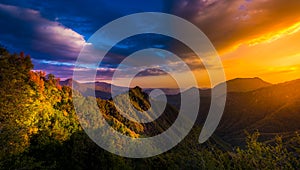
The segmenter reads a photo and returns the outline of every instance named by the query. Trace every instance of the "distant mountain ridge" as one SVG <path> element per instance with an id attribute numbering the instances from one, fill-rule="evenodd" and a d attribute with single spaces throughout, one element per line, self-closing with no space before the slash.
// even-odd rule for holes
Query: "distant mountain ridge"
<path id="1" fill-rule="evenodd" d="M 112 98 L 111 97 L 111 90 L 112 86 L 113 86 L 116 94 L 120 94 L 125 92 L 128 91 L 128 88 L 124 87 L 112 85 L 108 83 L 104 82 L 94 82 L 80 83 L 72 79 L 66 79 L 68 80 L 60 81 L 60 84 L 63 86 L 67 86 L 72 87 L 73 83 L 74 84 L 74 88 L 82 93 L 83 96 L 93 96 L 94 92 L 97 98 L 106 99 Z"/>
<path id="2" fill-rule="evenodd" d="M 265 81 L 257 77 L 253 77 L 255 78 L 237 78 L 230 80 L 226 81 L 227 88 L 227 92 L 245 92 L 254 90 L 265 87 L 271 86 L 272 84 Z M 92 88 L 92 85 L 95 85 L 95 90 L 103 93 L 111 93 L 111 87 L 113 86 L 116 91 L 117 94 L 119 94 L 127 91 L 128 89 L 127 87 L 117 86 L 109 83 L 103 82 L 98 82 L 100 81 L 94 82 L 80 83 L 75 81 L 71 79 L 67 79 L 59 83 L 63 86 L 67 86 L 72 87 L 72 84 L 74 81 L 75 87 L 81 85 L 83 89 L 81 90 L 87 90 L 88 88 Z M 175 95 L 180 93 L 180 89 L 178 88 L 158 88 L 160 89 L 168 95 Z M 143 90 L 149 94 L 154 88 L 144 88 Z M 205 94 L 209 93 L 210 89 L 198 89 L 200 90 Z M 218 88 L 224 83 L 221 83 L 217 85 L 213 88 Z"/>
<path id="3" fill-rule="evenodd" d="M 263 79 L 257 78 L 259 77 L 256 77 L 252 78 L 237 78 L 230 80 L 226 81 L 227 88 L 227 92 L 245 92 L 254 90 L 272 85 L 272 84 L 262 80 Z M 219 88 L 223 83 L 220 84 L 214 87 L 215 89 Z"/>
<path id="4" fill-rule="evenodd" d="M 78 90 L 85 96 L 92 96 L 93 94 L 93 85 L 94 87 L 96 98 L 107 99 L 111 98 L 111 93 L 112 87 L 113 87 L 115 95 L 121 94 L 126 92 L 130 89 L 127 87 L 117 86 L 109 83 L 103 82 L 94 82 L 80 83 L 72 79 L 67 79 L 63 81 L 60 81 L 60 85 L 65 86 L 72 87 L 73 82 L 74 84 L 74 88 Z M 167 94 L 167 95 L 171 95 L 178 94 L 180 91 L 180 89 L 176 88 L 158 88 L 161 90 Z M 145 88 L 144 91 L 149 94 L 151 91 L 155 89 L 156 88 Z"/>

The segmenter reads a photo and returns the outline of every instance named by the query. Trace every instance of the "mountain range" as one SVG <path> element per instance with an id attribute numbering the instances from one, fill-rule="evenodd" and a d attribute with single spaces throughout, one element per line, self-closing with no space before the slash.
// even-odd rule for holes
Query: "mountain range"
<path id="1" fill-rule="evenodd" d="M 96 98 L 107 99 L 111 98 L 111 91 L 113 87 L 115 95 L 121 94 L 126 92 L 130 89 L 127 87 L 125 87 L 113 85 L 105 82 L 94 82 L 80 83 L 72 79 L 67 79 L 63 81 L 60 81 L 60 85 L 72 87 L 72 84 L 74 84 L 74 88 L 79 91 L 85 96 L 93 96 L 94 90 L 93 92 L 93 87 L 94 85 L 95 93 Z M 165 93 L 169 95 L 171 95 L 178 94 L 180 91 L 180 89 L 176 88 L 158 88 L 161 90 Z M 152 90 L 155 90 L 152 88 L 144 88 L 143 91 L 149 94 Z"/>
<path id="2" fill-rule="evenodd" d="M 227 98 L 224 112 L 222 118 L 216 131 L 213 137 L 222 141 L 224 145 L 243 146 L 245 137 L 245 131 L 250 132 L 257 130 L 262 134 L 262 140 L 266 141 L 272 138 L 276 135 L 280 135 L 287 138 L 296 131 L 300 129 L 300 79 L 278 84 L 273 84 L 266 82 L 259 78 L 239 78 L 227 81 Z M 180 96 L 179 89 L 169 89 L 165 88 L 161 90 L 166 92 L 168 105 L 163 115 L 157 119 L 160 123 L 155 122 L 151 124 L 141 124 L 146 130 L 140 134 L 152 135 L 159 133 L 163 129 L 170 126 L 175 119 L 180 107 Z M 61 85 L 72 86 L 72 83 L 85 96 L 89 96 L 92 92 L 91 88 L 95 83 L 95 91 L 96 97 L 103 99 L 107 99 L 111 98 L 110 91 L 112 85 L 104 82 L 88 83 L 79 83 L 69 79 L 65 81 L 60 81 Z M 211 95 L 211 89 L 198 89 L 200 94 L 200 105 L 198 117 L 195 125 L 201 127 L 204 123 L 210 107 Z M 142 94 L 148 94 L 152 89 L 138 90 L 134 88 L 134 97 L 139 99 L 139 103 L 148 103 L 149 96 L 146 98 L 141 98 Z M 128 91 L 128 88 L 116 86 L 115 87 L 119 96 Z M 218 89 L 222 84 L 213 87 Z M 190 93 L 189 89 L 182 93 Z M 160 96 L 154 98 L 159 100 Z M 135 129 L 130 126 L 129 129 Z M 140 106 L 136 104 L 135 106 Z"/>

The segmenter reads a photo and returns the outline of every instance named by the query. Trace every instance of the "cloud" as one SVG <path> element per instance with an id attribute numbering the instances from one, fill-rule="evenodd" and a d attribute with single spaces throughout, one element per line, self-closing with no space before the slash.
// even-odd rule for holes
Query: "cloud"
<path id="1" fill-rule="evenodd" d="M 300 12 L 299 8 L 300 4 L 300 0 L 292 0 L 288 2 L 281 0 L 264 0 L 260 1 L 242 0 L 231 1 L 225 0 L 177 0 L 140 2 L 116 1 L 112 3 L 109 1 L 95 1 L 91 0 L 83 1 L 61 1 L 57 0 L 47 1 L 40 1 L 30 0 L 26 1 L 12 0 L 4 0 L 0 2 L 10 5 L 0 5 L 0 43 L 17 52 L 24 51 L 31 54 L 34 59 L 35 69 L 42 69 L 55 74 L 61 77 L 71 76 L 76 58 L 82 46 L 89 37 L 91 35 L 102 26 L 111 21 L 122 16 L 138 12 L 153 11 L 172 13 L 190 21 L 200 28 L 210 39 L 220 52 L 231 50 L 245 44 L 244 46 L 259 44 L 263 42 L 268 43 L 282 37 L 293 34 L 299 30 Z M 119 63 L 128 55 L 135 51 L 150 47 L 170 50 L 187 63 L 192 70 L 203 70 L 204 67 L 200 60 L 192 53 L 190 49 L 165 37 L 149 35 L 147 36 L 135 36 L 123 41 L 116 45 L 104 59 L 99 68 L 107 68 L 107 70 L 98 70 L 98 74 L 106 78 L 112 75 L 112 69 L 117 68 Z M 141 75 L 159 75 L 162 73 L 157 70 L 144 70 Z M 174 65 L 180 71 L 181 66 L 180 63 L 169 63 Z M 214 68 L 214 64 L 208 64 L 207 67 Z M 140 68 L 128 68 L 131 69 L 140 71 Z"/>
<path id="2" fill-rule="evenodd" d="M 35 60 L 34 58 L 33 62 L 35 66 L 34 70 L 41 70 L 46 71 L 46 74 L 53 74 L 57 77 L 64 79 L 73 77 L 74 70 L 81 74 L 79 75 L 84 75 L 81 80 L 91 81 L 92 76 L 93 75 L 95 70 L 92 69 L 87 67 L 74 68 L 74 64 L 67 63 L 63 62 L 50 61 L 46 60 Z M 107 80 L 111 80 L 112 77 L 115 71 L 115 69 L 114 68 L 104 67 L 100 67 L 96 69 L 96 80 L 98 81 Z M 126 74 L 126 73 L 122 74 L 125 78 Z"/>
<path id="3" fill-rule="evenodd" d="M 148 68 L 150 69 L 146 69 L 140 72 L 135 76 L 139 77 L 150 76 L 157 76 L 164 75 L 168 74 L 164 71 L 156 68 Z"/>
<path id="4" fill-rule="evenodd" d="M 73 3 L 57 1 L 49 2 L 36 2 L 34 3 L 30 1 L 26 4 L 21 2 L 15 3 L 12 0 L 11 3 L 28 7 L 26 8 L 16 6 L 0 4 L 0 14 L 4 20 L 0 21 L 1 25 L 5 25 L 5 27 L 0 28 L 1 42 L 15 51 L 21 51 L 26 50 L 25 52 L 31 54 L 34 59 L 41 59 L 49 61 L 75 62 L 76 58 L 85 42 L 84 36 L 77 33 L 73 29 L 78 30 L 84 34 L 89 35 L 93 33 L 107 22 L 122 16 L 118 11 L 108 8 L 103 7 L 105 5 L 95 1 L 96 5 L 91 2 L 81 3 Z M 103 65 L 108 66 L 115 67 L 128 55 L 141 49 L 152 47 L 165 48 L 164 44 L 170 39 L 160 35 L 137 35 L 124 40 L 117 44 L 115 46 L 106 56 L 103 61 Z M 97 5 L 104 9 L 99 12 L 93 10 Z M 64 10 L 66 5 L 71 9 L 75 9 L 79 8 L 83 10 Z M 135 12 L 130 10 L 124 13 L 130 13 Z M 51 21 L 50 19 L 54 19 L 56 21 Z M 80 8 L 85 6 L 88 8 Z M 71 27 L 71 29 L 63 25 Z"/>
<path id="5" fill-rule="evenodd" d="M 68 78 L 72 77 L 73 73 L 73 66 L 68 64 L 54 63 L 48 63 L 47 61 L 43 60 L 44 61 L 37 60 L 33 60 L 34 66 L 35 64 L 34 70 L 41 70 L 46 71 L 46 74 L 53 74 L 57 77 L 64 79 L 64 78 Z"/>
<path id="6" fill-rule="evenodd" d="M 192 22 L 200 28 L 210 39 L 220 52 L 227 51 L 237 47 L 241 44 L 248 44 L 252 39 L 256 39 L 272 32 L 277 32 L 291 26 L 300 20 L 300 12 L 299 8 L 300 4 L 300 0 L 292 0 L 288 2 L 284 0 L 266 0 L 260 1 L 238 0 L 234 1 L 222 0 L 209 1 L 199 0 L 180 0 L 175 2 L 173 12 L 175 14 L 185 18 Z"/>
<path id="7" fill-rule="evenodd" d="M 59 0 L 43 1 L 29 0 L 25 1 L 13 0 L 2 0 L 1 2 L 9 5 L 20 6 L 27 8 L 33 9 L 40 12 L 43 17 L 49 20 L 54 21 L 61 23 L 67 27 L 72 29 L 79 33 L 87 38 L 101 27 L 111 21 L 118 18 L 129 14 L 141 12 L 152 11 L 160 11 L 164 10 L 166 2 L 159 0 L 146 1 L 134 0 L 117 0 L 113 1 L 99 0 L 89 0 L 81 1 L 77 0 L 73 1 L 63 1 Z"/>
<path id="8" fill-rule="evenodd" d="M 279 39 L 286 36 L 291 35 L 299 31 L 300 29 L 300 22 L 298 22 L 289 27 L 281 29 L 281 30 L 268 33 L 261 36 L 257 38 L 253 39 L 248 42 L 250 46 L 251 45 L 256 45 L 260 43 L 270 43 Z"/>
<path id="9" fill-rule="evenodd" d="M 1 17 L 0 24 L 1 25 L 0 30 L 1 43 L 8 44 L 12 46 L 17 49 L 29 49 L 34 54 L 32 58 L 40 58 L 61 61 L 74 61 L 85 42 L 84 37 L 69 28 L 64 27 L 64 26 L 57 22 L 48 20 L 44 18 L 40 15 L 39 11 L 13 6 L 0 4 L 0 13 Z"/>

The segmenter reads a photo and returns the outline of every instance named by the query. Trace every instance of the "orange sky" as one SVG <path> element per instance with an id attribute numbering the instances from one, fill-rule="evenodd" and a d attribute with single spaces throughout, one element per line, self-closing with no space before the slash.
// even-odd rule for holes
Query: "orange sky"
<path id="1" fill-rule="evenodd" d="M 229 50 L 224 51 L 220 50 L 219 54 L 223 64 L 226 77 L 227 80 L 239 77 L 259 77 L 268 82 L 273 83 L 277 83 L 296 79 L 300 78 L 300 22 L 296 22 L 291 25 L 284 25 L 276 30 L 271 30 L 237 45 L 233 44 Z M 198 79 L 200 86 L 209 86 L 209 78 L 208 80 L 205 71 L 195 71 L 198 76 L 202 75 L 206 78 Z"/>
<path id="2" fill-rule="evenodd" d="M 231 2 L 217 4 L 212 7 L 204 9 L 197 15 L 186 17 L 193 21 L 205 32 L 217 49 L 222 60 L 226 77 L 226 79 L 232 79 L 238 77 L 259 77 L 269 82 L 274 83 L 282 82 L 300 78 L 300 0 L 294 0 L 289 1 L 275 0 L 249 1 L 242 1 L 239 0 Z M 205 75 L 205 71 L 195 71 L 198 76 L 206 78 L 198 79 L 200 86 L 209 86 L 209 84 Z M 186 12 L 183 9 L 182 13 Z M 213 23 L 217 21 L 217 24 Z"/>
<path id="3" fill-rule="evenodd" d="M 221 58 L 226 76 L 227 80 L 239 77 L 259 77 L 266 81 L 273 83 L 277 83 L 300 78 L 300 0 L 294 0 L 287 1 L 281 0 L 244 1 L 243 1 L 226 2 L 229 4 L 218 3 L 212 7 L 204 9 L 198 15 L 187 17 L 199 26 L 199 28 L 205 32 L 215 46 Z M 194 71 L 198 78 L 199 86 L 204 87 L 210 86 L 208 77 L 204 70 Z M 186 12 L 183 9 L 182 13 Z"/>
<path id="4" fill-rule="evenodd" d="M 300 22 L 291 25 L 283 26 L 277 30 L 267 32 L 263 34 L 257 38 L 252 39 L 242 44 L 237 48 L 231 51 L 221 54 L 222 59 L 226 74 L 228 80 L 239 76 L 242 77 L 254 77 L 256 76 L 273 83 L 276 83 L 300 78 Z"/>
<path id="5" fill-rule="evenodd" d="M 286 1 L 284 0 L 263 0 L 259 1 L 251 0 L 239 0 L 233 1 L 215 0 L 213 5 L 203 6 L 197 7 L 197 4 L 192 4 L 186 5 L 183 0 L 179 0 L 174 12 L 177 15 L 187 19 L 200 28 L 208 37 L 216 48 L 222 61 L 227 80 L 239 77 L 259 77 L 271 83 L 277 83 L 300 78 L 300 0 L 295 0 Z M 156 77 L 136 78 L 133 84 L 151 87 L 176 87 L 170 77 L 166 76 L 158 76 Z M 194 74 L 196 75 L 199 87 L 210 87 L 209 77 L 204 69 L 199 64 L 200 69 L 193 70 Z M 186 58 L 185 61 L 192 61 L 192 58 Z M 191 5 L 194 9 L 191 13 Z M 181 78 L 184 79 L 184 73 Z M 188 81 L 186 86 L 188 87 Z"/>
<path id="6" fill-rule="evenodd" d="M 197 27 L 207 36 L 218 52 L 225 72 L 226 80 L 243 77 L 259 77 L 271 83 L 277 83 L 300 78 L 300 0 L 177 0 L 167 5 L 166 12 L 183 18 L 189 21 Z M 1 27 L 1 42 L 13 51 L 23 50 L 27 53 L 32 53 L 35 70 L 43 70 L 62 78 L 71 78 L 74 70 L 74 63 L 83 45 L 88 47 L 94 43 L 87 42 L 85 38 L 90 36 L 89 29 L 84 29 L 91 26 L 85 24 L 84 20 L 77 18 L 77 14 L 68 16 L 72 20 L 64 19 L 50 19 L 45 16 L 52 16 L 53 11 L 42 8 L 38 10 L 29 8 L 32 5 L 18 6 L 9 4 L 0 4 L 0 9 L 5 27 Z M 180 80 L 185 88 L 193 85 L 188 76 L 193 72 L 199 87 L 206 87 L 215 86 L 210 84 L 210 79 L 217 76 L 209 77 L 199 58 L 187 48 L 173 41 L 166 44 L 158 44 L 165 41 L 158 40 L 156 45 L 165 47 L 176 55 L 188 65 L 192 72 L 184 72 L 181 65 L 168 59 L 171 55 L 159 56 L 165 61 L 154 64 L 151 57 L 134 60 L 145 64 L 138 68 L 129 64 L 126 69 L 122 70 L 122 76 L 112 83 L 123 86 L 129 71 L 138 71 L 143 72 L 132 81 L 132 86 L 139 85 L 143 87 L 176 87 L 176 81 L 171 77 L 165 74 L 161 69 L 172 70 Z M 126 58 L 124 49 L 136 48 L 144 43 L 137 39 L 129 42 L 107 56 L 107 62 L 112 62 L 98 69 L 98 81 L 110 81 L 113 71 L 118 70 L 115 66 L 122 58 Z M 220 71 L 220 67 L 213 63 L 215 58 L 209 50 L 204 52 L 213 56 L 204 58 L 209 60 L 208 69 Z M 104 20 L 100 25 L 106 23 L 106 20 L 112 19 L 109 13 L 103 13 Z M 110 43 L 109 37 L 100 37 L 104 46 Z M 89 75 L 92 70 L 89 65 L 81 71 Z M 171 23 L 170 29 L 180 30 L 185 35 L 184 28 L 172 27 Z M 95 77 L 84 76 L 89 81 Z M 78 24 L 68 24 L 68 22 L 76 22 L 80 20 Z M 137 25 L 144 20 L 135 20 Z M 156 41 L 155 37 L 149 40 L 149 42 Z M 98 23 L 91 24 L 98 28 Z M 172 64 L 174 69 L 167 69 Z M 127 10 L 121 4 L 120 8 Z M 88 14 L 85 18 L 93 17 Z M 47 2 L 40 5 L 49 5 Z M 199 36 L 190 36 L 191 39 Z M 149 44 L 147 39 L 144 45 Z M 116 9 L 112 9 L 112 13 L 114 13 Z M 30 34 L 22 34 L 26 31 Z M 98 55 L 91 55 L 92 58 Z M 97 48 L 101 52 L 101 47 Z M 65 14 L 56 14 L 62 16 Z"/>

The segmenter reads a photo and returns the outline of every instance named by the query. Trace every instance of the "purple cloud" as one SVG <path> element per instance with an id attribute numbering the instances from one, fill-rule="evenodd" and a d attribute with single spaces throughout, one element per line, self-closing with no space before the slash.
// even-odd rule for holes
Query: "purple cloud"
<path id="1" fill-rule="evenodd" d="M 164 71 L 160 69 L 154 68 L 148 68 L 150 69 L 146 69 L 140 72 L 135 76 L 139 77 L 150 76 L 157 76 L 164 75 L 168 74 Z"/>
<path id="2" fill-rule="evenodd" d="M 37 55 L 33 55 L 33 58 L 38 58 L 35 56 L 41 55 L 45 56 L 44 59 L 48 59 L 62 61 L 74 61 L 82 47 L 85 43 L 83 36 L 77 33 L 71 29 L 64 26 L 57 22 L 48 20 L 44 18 L 40 15 L 39 11 L 13 6 L 0 4 L 0 17 L 1 15 L 0 25 L 5 26 L 0 28 L 1 43 L 8 44 L 12 46 L 17 49 L 31 49 L 30 53 L 31 52 L 36 52 Z"/>

